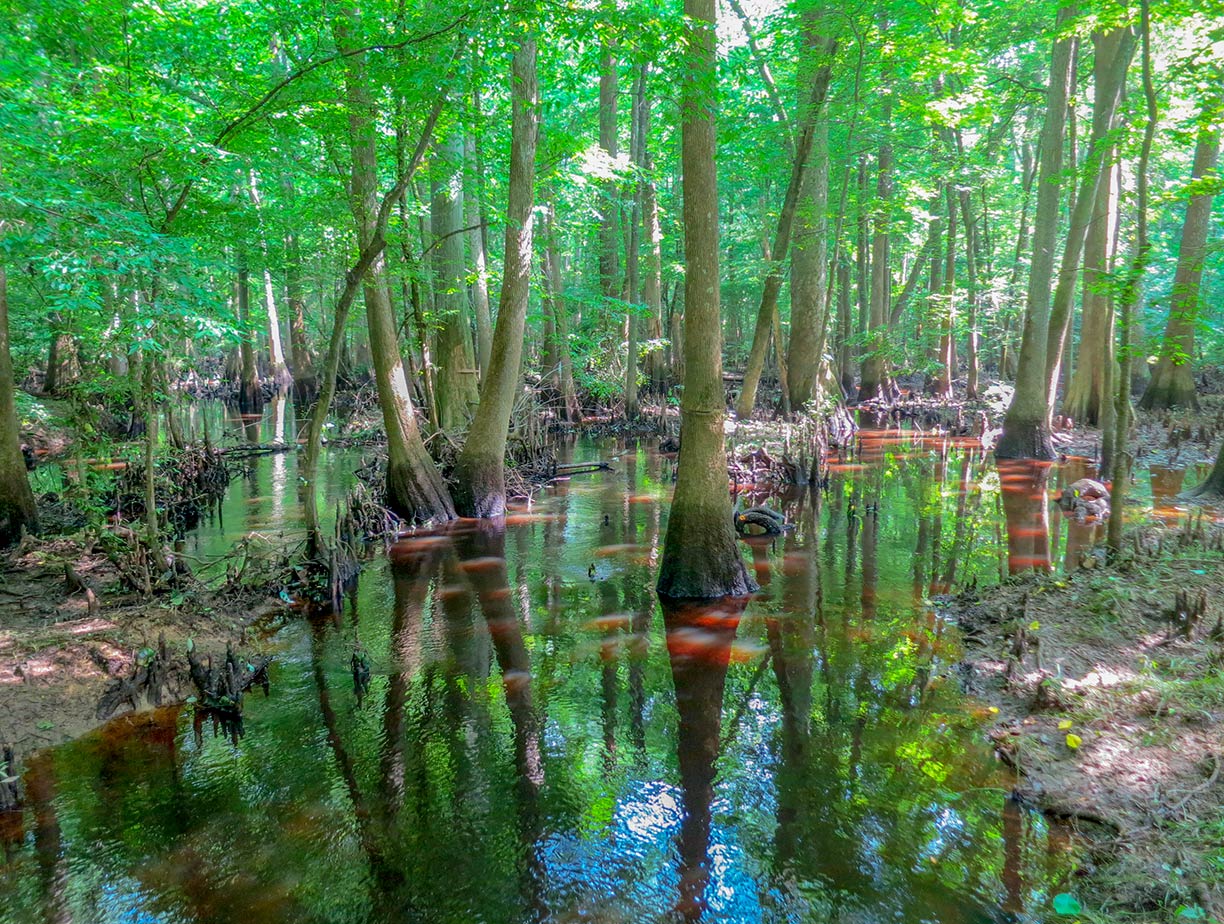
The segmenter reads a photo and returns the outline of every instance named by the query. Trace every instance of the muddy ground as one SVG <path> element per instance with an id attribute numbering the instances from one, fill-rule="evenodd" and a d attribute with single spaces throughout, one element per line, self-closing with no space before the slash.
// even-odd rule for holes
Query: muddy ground
<path id="1" fill-rule="evenodd" d="M 278 599 L 256 590 L 214 591 L 192 582 L 150 599 L 124 590 L 114 568 L 104 554 L 86 549 L 74 538 L 44 542 L 30 542 L 0 563 L 0 718 L 0 743 L 13 748 L 19 760 L 31 751 L 76 737 L 105 721 L 97 706 L 103 695 L 118 679 L 131 676 L 138 651 L 157 647 L 163 634 L 172 663 L 166 696 L 181 699 L 191 693 L 184 655 L 189 637 L 202 652 L 223 656 L 228 642 L 245 653 L 260 651 L 263 630 L 287 610 Z M 69 562 L 78 578 L 93 591 L 98 603 L 91 606 L 86 591 L 70 586 L 63 563 Z"/>
<path id="2" fill-rule="evenodd" d="M 1099 920 L 1156 921 L 1224 920 L 1224 676 L 1224 559 L 1217 536 L 1190 537 L 1185 529 L 1145 530 L 1142 552 L 1131 549 L 1117 567 L 1105 567 L 1100 553 L 1085 560 L 1090 566 L 1068 575 L 1028 574 L 988 590 L 970 592 L 945 602 L 966 638 L 965 683 L 995 721 L 989 732 L 1000 758 L 1020 772 L 1019 796 L 1053 816 L 1071 821 L 1086 838 L 1085 878 L 1080 890 L 1085 905 L 1098 908 Z"/>

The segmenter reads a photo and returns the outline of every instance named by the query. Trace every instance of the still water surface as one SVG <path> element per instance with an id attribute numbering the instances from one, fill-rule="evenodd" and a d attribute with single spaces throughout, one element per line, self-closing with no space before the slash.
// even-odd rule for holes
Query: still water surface
<path id="1" fill-rule="evenodd" d="M 958 639 L 930 598 L 970 583 L 988 584 L 1015 570 L 1075 567 L 1093 541 L 1093 528 L 1064 520 L 1049 496 L 1085 472 L 1078 465 L 998 467 L 977 447 L 893 432 L 863 432 L 855 454 L 832 463 L 830 490 L 778 498 L 794 528 L 779 540 L 743 543 L 762 592 L 751 599 L 705 607 L 661 608 L 652 590 L 665 529 L 674 461 L 639 445 L 581 442 L 565 450 L 572 459 L 614 459 L 615 470 L 564 481 L 496 525 L 464 522 L 446 531 L 404 539 L 368 566 L 341 614 L 276 630 L 271 697 L 249 696 L 243 739 L 194 734 L 188 708 L 122 717 L 90 737 L 32 756 L 26 778 L 28 809 L 4 834 L 0 919 L 7 922 L 650 922 L 976 922 L 1052 920 L 1051 894 L 1076 890 L 1066 833 L 1008 800 L 1013 782 L 985 743 L 991 715 L 962 696 L 957 679 Z M 297 527 L 296 461 L 290 453 L 250 460 L 216 519 L 192 534 L 191 549 L 204 557 L 250 531 L 290 532 Z M 350 661 L 359 643 L 373 662 L 373 683 L 359 701 Z M 330 491 L 340 492 L 360 454 L 333 453 Z"/>

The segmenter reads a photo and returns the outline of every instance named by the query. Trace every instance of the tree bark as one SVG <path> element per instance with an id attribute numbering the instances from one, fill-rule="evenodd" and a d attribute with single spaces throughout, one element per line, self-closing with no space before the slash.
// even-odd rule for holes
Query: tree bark
<path id="1" fill-rule="evenodd" d="M 302 266 L 299 240 L 295 229 L 289 226 L 284 236 L 286 259 L 285 278 L 290 324 L 290 348 L 295 397 L 301 402 L 308 402 L 316 397 L 318 390 L 318 380 L 306 332 L 305 307 L 302 285 Z M 287 173 L 282 180 L 282 186 L 288 203 L 292 204 L 295 198 L 295 189 L 292 176 Z"/>
<path id="2" fill-rule="evenodd" d="M 998 458 L 1053 459 L 1054 455 L 1047 404 L 1046 349 L 1050 325 L 1051 295 L 1050 287 L 1054 269 L 1054 252 L 1057 238 L 1066 114 L 1074 38 L 1055 38 L 1051 52 L 1051 72 L 1045 116 L 1040 138 L 1040 158 L 1037 201 L 1032 239 L 1033 248 L 1015 392 L 1004 421 L 1003 432 L 995 451 Z M 1061 30 L 1072 14 L 1067 7 L 1059 12 L 1056 28 Z"/>
<path id="3" fill-rule="evenodd" d="M 1192 367 L 1195 351 L 1196 330 L 1200 308 L 1200 292 L 1215 186 L 1209 184 L 1204 191 L 1191 197 L 1186 207 L 1173 286 L 1170 312 L 1158 361 L 1151 380 L 1140 401 L 1140 407 L 1149 410 L 1183 407 L 1198 408 L 1198 401 Z M 1219 101 L 1217 97 L 1207 102 L 1195 149 L 1192 183 L 1196 183 L 1209 174 L 1214 173 L 1219 159 L 1220 130 L 1213 116 Z"/>
<path id="4" fill-rule="evenodd" d="M 561 270 L 561 262 L 555 239 L 555 209 L 550 199 L 545 206 L 544 298 L 546 311 L 550 311 L 554 324 L 558 369 L 559 390 L 561 398 L 561 416 L 566 422 L 575 423 L 581 421 L 581 411 L 576 394 L 569 340 L 569 319 L 564 300 L 564 286 Z"/>
<path id="5" fill-rule="evenodd" d="M 1095 92 L 1092 129 L 1087 156 L 1067 233 L 1051 312 L 1045 359 L 1047 383 L 1047 416 L 1052 416 L 1061 362 L 1070 328 L 1080 258 L 1097 200 L 1097 193 L 1102 177 L 1108 173 L 1110 138 L 1125 85 L 1126 75 L 1135 47 L 1135 34 L 1132 28 L 1121 28 L 1093 35 L 1095 49 L 1094 62 Z"/>
<path id="6" fill-rule="evenodd" d="M 19 542 L 23 531 L 34 532 L 38 526 L 37 511 L 21 448 L 19 423 L 15 401 L 16 386 L 10 350 L 6 268 L 0 264 L 0 548 Z"/>
<path id="7" fill-rule="evenodd" d="M 436 364 L 435 393 L 439 427 L 449 431 L 459 431 L 465 428 L 479 399 L 478 369 L 472 343 L 465 282 L 466 276 L 464 255 L 463 138 L 456 127 L 437 150 L 433 163 L 433 192 L 431 200 L 431 224 L 433 255 L 434 314 L 436 326 L 436 344 L 434 358 Z"/>
<path id="8" fill-rule="evenodd" d="M 252 169 L 248 174 L 250 196 L 257 218 L 263 267 L 264 294 L 269 343 L 269 372 L 275 388 L 279 391 L 286 391 L 293 382 L 286 362 L 281 335 L 279 315 L 276 304 L 275 289 L 269 264 L 267 240 L 262 217 L 262 204 L 255 173 Z"/>
<path id="9" fill-rule="evenodd" d="M 889 378 L 884 350 L 888 326 L 888 315 L 890 279 L 889 252 L 891 221 L 890 211 L 893 188 L 893 150 L 890 137 L 892 104 L 891 96 L 885 95 L 881 123 L 882 138 L 877 155 L 877 186 L 871 221 L 872 233 L 870 248 L 870 292 L 866 352 L 863 362 L 858 397 L 860 402 L 887 397 L 889 390 Z"/>
<path id="10" fill-rule="evenodd" d="M 829 158 L 828 117 L 822 106 L 815 116 L 817 120 L 810 167 L 805 173 L 797 207 L 794 248 L 791 260 L 791 325 L 786 364 L 791 408 L 800 409 L 815 396 L 823 358 L 820 333 L 828 307 L 828 226 Z M 834 50 L 834 40 L 820 34 L 820 12 L 814 8 L 804 12 L 801 26 L 805 57 L 819 80 L 820 68 Z M 801 72 L 810 81 L 813 72 L 801 68 Z"/>
<path id="11" fill-rule="evenodd" d="M 539 131 L 539 97 L 536 64 L 536 40 L 534 30 L 523 39 L 514 56 L 512 66 L 512 113 L 510 169 L 502 283 L 488 375 L 481 387 L 480 401 L 466 442 L 458 458 L 454 475 L 456 508 L 465 517 L 496 517 L 505 513 L 504 459 L 510 419 L 518 386 L 528 300 L 532 255 L 535 158 Z"/>
<path id="12" fill-rule="evenodd" d="M 479 157 L 474 136 L 470 130 L 465 136 L 465 156 L 475 177 L 474 189 L 465 196 L 465 204 L 468 226 L 473 228 L 468 234 L 472 276 L 471 294 L 476 323 L 477 349 L 477 360 L 482 378 L 487 373 L 492 346 L 492 323 L 488 279 L 485 208 L 483 198 L 483 165 Z M 480 98 L 478 94 L 474 95 L 475 118 L 480 119 Z"/>
<path id="13" fill-rule="evenodd" d="M 748 419 L 752 413 L 768 347 L 772 336 L 774 316 L 777 312 L 777 300 L 783 280 L 783 270 L 790 245 L 797 205 L 808 169 L 808 165 L 817 130 L 817 122 L 826 98 L 832 75 L 832 57 L 837 46 L 834 39 L 825 39 L 821 57 L 822 62 L 813 79 L 811 92 L 796 145 L 790 177 L 779 216 L 770 258 L 770 268 L 766 278 L 757 316 L 753 340 L 745 372 L 743 385 L 736 407 L 736 414 L 741 419 Z M 815 349 L 816 330 L 812 344 Z"/>
<path id="14" fill-rule="evenodd" d="M 259 379 L 253 342 L 255 335 L 250 319 L 249 296 L 250 291 L 249 274 L 245 253 L 240 253 L 238 258 L 236 299 L 241 338 L 239 349 L 241 364 L 238 400 L 240 411 L 245 414 L 258 412 L 263 407 L 263 397 Z"/>
<path id="15" fill-rule="evenodd" d="M 684 0 L 686 19 L 681 77 L 681 133 L 685 251 L 684 385 L 681 408 L 681 452 L 657 589 L 664 598 L 708 598 L 745 594 L 757 589 L 746 573 L 732 522 L 723 431 L 725 399 L 722 378 L 719 278 L 719 243 L 716 153 L 716 0 Z"/>

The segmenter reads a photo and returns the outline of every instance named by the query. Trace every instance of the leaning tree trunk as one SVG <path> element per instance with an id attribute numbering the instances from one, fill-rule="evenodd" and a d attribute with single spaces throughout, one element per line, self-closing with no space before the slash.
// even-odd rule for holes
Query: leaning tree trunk
<path id="1" fill-rule="evenodd" d="M 9 344 L 8 310 L 5 267 L 0 266 L 0 548 L 20 541 L 23 530 L 34 532 L 38 524 L 36 507 L 29 481 L 20 442 L 20 433 L 15 401 L 16 388 Z"/>
<path id="2" fill-rule="evenodd" d="M 822 52 L 822 64 L 814 76 L 800 135 L 797 139 L 790 177 L 779 216 L 770 256 L 770 266 L 761 297 L 754 334 L 740 395 L 736 405 L 736 414 L 741 419 L 748 419 L 752 414 L 768 348 L 773 332 L 778 297 L 783 280 L 783 268 L 790 245 L 797 205 L 808 171 L 808 164 L 817 131 L 817 122 L 826 98 L 832 75 L 832 59 L 836 46 L 835 40 L 826 38 Z M 782 354 L 782 344 L 777 344 L 780 358 Z M 812 351 L 817 345 L 813 339 Z"/>
<path id="3" fill-rule="evenodd" d="M 534 172 L 539 126 L 535 31 L 525 36 L 512 61 L 512 105 L 510 166 L 502 284 L 488 374 L 481 387 L 480 402 L 466 442 L 458 458 L 454 474 L 456 508 L 463 516 L 494 517 L 505 513 L 504 462 L 510 419 L 518 387 L 528 301 L 533 239 Z"/>
<path id="4" fill-rule="evenodd" d="M 454 511 L 449 493 L 421 438 L 397 338 L 397 324 L 387 285 L 385 262 L 381 250 L 364 271 L 364 295 L 373 367 L 388 449 L 386 502 L 391 509 L 415 522 L 452 519 Z M 377 194 L 377 137 L 374 105 L 367 82 L 364 53 L 356 52 L 345 57 L 345 86 L 351 154 L 350 203 L 357 226 L 359 245 L 364 251 L 380 233 L 380 209 Z M 340 12 L 332 23 L 338 49 L 352 49 L 351 31 L 357 24 L 359 13 L 351 6 Z"/>
<path id="5" fill-rule="evenodd" d="M 719 249 L 716 153 L 716 0 L 685 0 L 686 21 L 682 70 L 681 134 L 685 247 L 684 383 L 681 408 L 681 452 L 657 589 L 661 596 L 671 598 L 707 598 L 745 594 L 755 589 L 746 572 L 733 528 L 723 431 L 725 405 L 721 355 L 722 344 L 719 289 Z"/>
<path id="6" fill-rule="evenodd" d="M 1213 201 L 1216 184 L 1201 182 L 1206 175 L 1214 172 L 1218 161 L 1220 144 L 1220 129 L 1206 113 L 1197 139 L 1191 184 L 1203 191 L 1191 198 L 1186 208 L 1173 287 L 1170 311 L 1158 362 L 1151 380 L 1140 401 L 1140 408 L 1151 410 L 1178 407 L 1199 407 L 1192 367 L 1195 350 L 1195 335 L 1200 309 L 1200 291 Z M 1219 106 L 1217 97 L 1207 105 Z"/>
<path id="7" fill-rule="evenodd" d="M 1003 431 L 996 449 L 997 458 L 1053 459 L 1054 455 L 1047 402 L 1046 353 L 1051 307 L 1051 285 L 1058 228 L 1064 141 L 1074 38 L 1056 38 L 1051 51 L 1051 76 L 1045 116 L 1040 139 L 1040 172 L 1032 242 L 1032 256 L 1015 392 L 1004 421 Z M 1059 12 L 1057 28 L 1061 30 L 1072 14 L 1065 8 Z"/>

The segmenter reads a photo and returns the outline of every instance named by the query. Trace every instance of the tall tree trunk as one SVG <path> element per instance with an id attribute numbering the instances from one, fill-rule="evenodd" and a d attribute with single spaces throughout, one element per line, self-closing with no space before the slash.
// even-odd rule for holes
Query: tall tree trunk
<path id="1" fill-rule="evenodd" d="M 465 197 L 465 204 L 468 226 L 473 228 L 468 234 L 472 277 L 471 294 L 476 323 L 477 347 L 477 360 L 482 378 L 487 374 L 492 345 L 492 323 L 488 279 L 485 208 L 482 193 L 483 189 L 482 162 L 478 155 L 476 139 L 470 130 L 465 136 L 465 155 L 475 178 L 474 187 Z M 474 119 L 480 119 L 480 94 L 474 94 Z"/>
<path id="2" fill-rule="evenodd" d="M 791 325 L 787 356 L 789 403 L 792 408 L 800 409 L 815 396 L 823 358 L 819 343 L 821 326 L 828 308 L 826 301 L 829 289 L 827 279 L 829 168 L 828 115 L 823 106 L 817 115 L 811 166 L 805 173 L 800 191 L 794 230 L 794 250 L 791 260 Z M 819 77 L 820 71 L 834 51 L 836 40 L 820 35 L 821 11 L 812 8 L 803 12 L 801 25 L 806 67 L 801 67 L 802 83 Z M 800 122 L 806 121 L 801 111 Z M 800 106 L 805 104 L 801 93 Z"/>
<path id="3" fill-rule="evenodd" d="M 239 407 L 242 413 L 256 413 L 263 405 L 263 397 L 258 374 L 254 345 L 255 332 L 250 318 L 249 295 L 250 291 L 249 274 L 245 253 L 240 252 L 238 257 L 236 298 L 238 317 L 242 337 L 239 348 L 241 364 L 239 388 Z"/>
<path id="4" fill-rule="evenodd" d="M 1077 421 L 1091 425 L 1101 425 L 1111 404 L 1114 390 L 1107 386 L 1114 358 L 1114 308 L 1110 281 L 1112 266 L 1109 257 L 1109 247 L 1117 223 L 1118 189 L 1114 170 L 1108 169 L 1097 189 L 1097 200 L 1085 239 L 1082 279 L 1083 303 L 1081 329 L 1074 372 L 1062 405 L 1063 414 Z"/>
<path id="5" fill-rule="evenodd" d="M 649 313 L 649 333 L 651 341 L 656 341 L 656 347 L 649 352 L 647 361 L 652 391 L 657 395 L 663 395 L 666 386 L 667 370 L 663 350 L 657 348 L 657 341 L 663 337 L 662 284 L 662 238 L 656 185 L 651 173 L 653 165 L 648 144 L 644 152 L 646 176 L 642 185 L 642 200 L 643 230 L 646 248 L 642 298 Z"/>
<path id="6" fill-rule="evenodd" d="M 37 511 L 21 448 L 19 423 L 15 401 L 16 386 L 10 350 L 6 268 L 0 264 L 0 548 L 19 542 L 23 530 L 35 532 L 38 525 Z"/>
<path id="7" fill-rule="evenodd" d="M 456 508 L 463 516 L 494 517 L 505 513 L 504 461 L 510 418 L 518 388 L 527 309 L 532 255 L 535 158 L 539 131 L 539 99 L 536 60 L 537 49 L 534 27 L 524 38 L 513 58 L 511 87 L 512 111 L 510 166 L 502 283 L 488 375 L 481 387 L 480 402 L 466 442 L 458 458 L 455 470 Z"/>
<path id="8" fill-rule="evenodd" d="M 958 192 L 965 237 L 966 280 L 968 308 L 967 361 L 967 383 L 966 396 L 970 401 L 979 398 L 980 365 L 978 282 L 978 259 L 981 245 L 977 224 L 973 212 L 971 190 L 965 189 Z"/>
<path id="9" fill-rule="evenodd" d="M 1115 556 L 1121 551 L 1126 514 L 1125 503 L 1131 472 L 1132 457 L 1128 449 L 1128 435 L 1132 418 L 1131 397 L 1131 345 L 1133 321 L 1142 297 L 1143 278 L 1150 258 L 1150 243 L 1148 231 L 1149 166 L 1157 119 L 1157 102 L 1152 68 L 1149 0 L 1141 0 L 1142 79 L 1147 117 L 1139 161 L 1136 168 L 1137 186 L 1136 243 L 1133 262 L 1124 281 L 1120 299 L 1121 303 L 1118 384 L 1114 416 L 1114 435 L 1111 469 L 1112 478 L 1110 502 L 1112 512 L 1107 529 L 1107 547 L 1111 556 Z"/>
<path id="10" fill-rule="evenodd" d="M 251 170 L 248 175 L 250 197 L 257 217 L 263 268 L 264 296 L 267 319 L 269 346 L 269 374 L 277 391 L 286 391 L 292 383 L 292 378 L 286 363 L 282 341 L 279 316 L 275 296 L 275 289 L 269 264 L 267 239 L 263 223 L 260 193 L 255 172 Z"/>
<path id="11" fill-rule="evenodd" d="M 646 96 L 647 65 L 643 65 L 636 78 L 631 108 L 631 136 L 630 151 L 631 161 L 637 169 L 638 178 L 631 212 L 628 245 L 626 251 L 628 305 L 627 320 L 628 329 L 625 386 L 625 416 L 627 420 L 635 420 L 640 412 L 638 390 L 639 365 L 638 360 L 638 332 L 640 324 L 638 313 L 641 292 L 639 268 L 641 221 L 643 213 L 643 188 L 647 171 L 646 144 L 650 114 L 650 103 Z"/>
<path id="12" fill-rule="evenodd" d="M 832 59 L 836 46 L 835 40 L 826 38 L 820 59 L 822 63 L 814 76 L 795 150 L 790 177 L 780 213 L 770 256 L 770 266 L 764 285 L 742 389 L 736 407 L 736 414 L 741 419 L 750 418 L 756 401 L 756 394 L 773 331 L 774 317 L 777 312 L 777 300 L 783 280 L 783 270 L 789 249 L 797 206 L 805 178 L 817 130 L 817 123 L 826 98 L 832 74 Z M 817 329 L 812 345 L 814 351 L 818 334 Z"/>
<path id="13" fill-rule="evenodd" d="M 391 509 L 415 522 L 451 519 L 455 514 L 448 491 L 422 442 L 398 344 L 397 325 L 389 295 L 385 262 L 381 249 L 364 272 L 364 295 L 373 367 L 388 446 L 386 502 Z M 364 52 L 356 52 L 345 57 L 345 86 L 351 154 L 350 197 L 360 245 L 364 250 L 381 234 L 377 188 L 377 151 L 376 112 L 367 81 Z M 355 7 L 346 7 L 331 21 L 337 46 L 342 51 L 354 48 L 353 33 L 360 19 Z"/>
<path id="14" fill-rule="evenodd" d="M 1200 310 L 1200 292 L 1215 185 L 1198 183 L 1202 178 L 1214 172 L 1219 159 L 1220 129 L 1214 115 L 1220 99 L 1208 97 L 1196 144 L 1191 184 L 1202 187 L 1203 191 L 1191 197 L 1186 207 L 1173 286 L 1170 310 L 1158 361 L 1151 380 L 1140 401 L 1140 407 L 1149 410 L 1177 407 L 1199 407 L 1192 366 L 1195 352 L 1196 329 Z M 1216 81 L 1224 81 L 1224 75 L 1218 75 Z"/>
<path id="15" fill-rule="evenodd" d="M 463 139 L 457 126 L 438 148 L 433 163 L 433 192 L 431 200 L 431 222 L 433 257 L 434 314 L 436 321 L 436 347 L 434 359 L 437 367 L 435 399 L 437 405 L 439 426 L 444 430 L 457 431 L 465 428 L 480 397 L 477 366 L 472 343 L 465 282 L 466 277 L 464 256 Z"/>
<path id="16" fill-rule="evenodd" d="M 1121 28 L 1093 35 L 1095 50 L 1094 63 L 1095 93 L 1090 145 L 1065 241 L 1051 313 L 1045 360 L 1047 381 L 1047 416 L 1052 416 L 1062 358 L 1071 326 L 1072 311 L 1080 259 L 1089 225 L 1097 203 L 1097 192 L 1103 176 L 1108 174 L 1111 137 L 1135 45 L 1135 34 L 1132 28 Z"/>
<path id="17" fill-rule="evenodd" d="M 295 396 L 299 402 L 308 402 L 316 397 L 318 390 L 318 380 L 307 337 L 305 315 L 305 302 L 302 286 L 302 265 L 299 239 L 295 228 L 289 225 L 284 236 L 286 264 L 285 279 L 290 328 L 290 348 Z M 295 187 L 291 173 L 282 178 L 282 187 L 288 203 L 292 205 L 295 198 Z"/>
<path id="18" fill-rule="evenodd" d="M 891 96 L 885 96 L 881 120 L 882 140 L 878 149 L 876 197 L 873 206 L 870 270 L 871 279 L 866 351 L 863 363 L 858 396 L 860 402 L 887 397 L 889 392 L 889 376 L 884 352 L 887 337 L 890 278 L 889 251 L 891 224 L 890 212 L 893 187 L 893 150 L 890 137 L 892 104 Z"/>
<path id="19" fill-rule="evenodd" d="M 604 182 L 600 205 L 599 248 L 599 267 L 601 294 L 608 300 L 618 298 L 621 286 L 619 266 L 619 219 L 618 184 L 610 179 Z M 609 161 L 614 161 L 618 155 L 618 69 L 614 43 L 606 41 L 601 51 L 599 93 L 599 146 Z M 615 5 L 604 2 L 605 10 L 612 16 L 616 16 Z"/>
<path id="20" fill-rule="evenodd" d="M 544 297 L 546 310 L 551 312 L 554 324 L 558 367 L 558 376 L 562 418 L 572 424 L 581 420 L 581 411 L 576 394 L 569 340 L 569 319 L 564 300 L 564 286 L 561 270 L 561 262 L 555 238 L 555 210 L 550 198 L 545 207 Z"/>
<path id="21" fill-rule="evenodd" d="M 956 211 L 955 192 L 950 186 L 946 189 L 947 223 L 946 245 L 940 307 L 940 335 L 936 394 L 941 400 L 952 400 L 955 372 L 955 298 L 956 280 L 955 276 L 956 254 Z"/>
<path id="22" fill-rule="evenodd" d="M 686 20 L 681 71 L 681 134 L 686 271 L 685 275 L 684 380 L 681 410 L 681 451 L 657 588 L 659 595 L 672 598 L 710 598 L 748 593 L 756 588 L 746 574 L 732 521 L 723 431 L 725 400 L 722 378 L 719 276 L 716 104 L 717 72 L 716 39 L 716 0 L 684 0 Z"/>
<path id="23" fill-rule="evenodd" d="M 1074 38 L 1055 38 L 1051 52 L 1051 74 L 1045 116 L 1040 138 L 1038 191 L 1033 234 L 1033 248 L 1015 392 L 1004 421 L 1003 431 L 996 449 L 997 458 L 1053 459 L 1054 455 L 1047 404 L 1046 349 L 1050 324 L 1051 294 L 1062 177 L 1062 165 L 1069 85 Z M 1059 14 L 1056 28 L 1061 31 L 1072 14 L 1065 7 Z"/>

